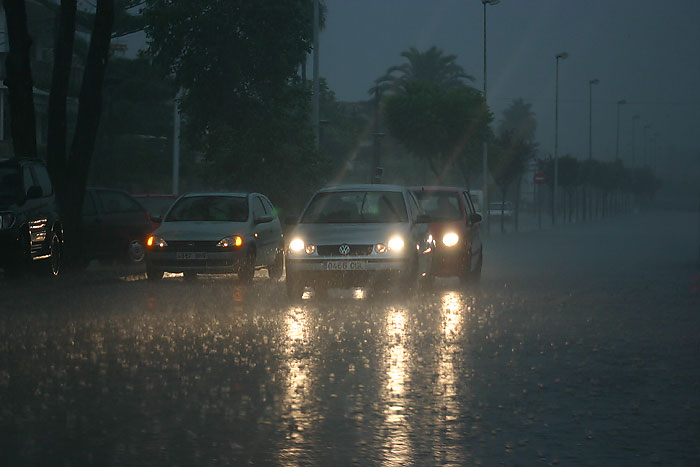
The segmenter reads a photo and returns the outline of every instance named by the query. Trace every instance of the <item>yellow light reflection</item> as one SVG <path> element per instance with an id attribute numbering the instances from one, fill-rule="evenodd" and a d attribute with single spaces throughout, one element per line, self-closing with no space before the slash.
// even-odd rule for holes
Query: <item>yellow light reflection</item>
<path id="1" fill-rule="evenodd" d="M 381 395 L 384 417 L 384 428 L 391 434 L 383 438 L 384 447 L 389 454 L 384 460 L 384 464 L 393 465 L 409 465 L 412 458 L 411 446 L 408 434 L 409 430 L 406 411 L 407 405 L 408 358 L 407 343 L 407 313 L 405 309 L 397 308 L 389 308 L 387 312 L 385 330 L 388 348 L 385 356 L 387 381 Z"/>
<path id="2" fill-rule="evenodd" d="M 442 300 L 441 316 L 443 332 L 446 340 L 450 341 L 455 339 L 461 331 L 462 323 L 462 314 L 466 307 L 460 295 L 454 292 L 448 292 L 443 295 Z"/>
<path id="3" fill-rule="evenodd" d="M 285 380 L 283 396 L 283 415 L 289 431 L 287 435 L 291 443 L 279 453 L 281 465 L 298 455 L 306 444 L 305 434 L 311 426 L 310 412 L 307 406 L 311 403 L 310 392 L 310 362 L 309 353 L 305 350 L 309 344 L 309 335 L 310 329 L 307 312 L 303 307 L 293 306 L 287 310 L 284 321 L 286 342 L 285 350 L 288 355 L 288 372 Z"/>
<path id="4" fill-rule="evenodd" d="M 457 342 L 463 327 L 463 314 L 468 308 L 461 295 L 454 292 L 447 292 L 442 296 L 441 319 L 442 332 L 444 339 L 437 349 L 438 377 L 435 384 L 436 403 L 439 409 L 435 411 L 436 416 L 435 425 L 444 427 L 445 431 L 436 438 L 436 445 L 442 445 L 444 450 L 439 455 L 442 461 L 448 464 L 457 464 L 464 461 L 463 454 L 458 447 L 463 445 L 460 428 L 457 422 L 460 418 L 460 409 L 458 393 L 457 365 L 454 357 L 462 352 Z"/>

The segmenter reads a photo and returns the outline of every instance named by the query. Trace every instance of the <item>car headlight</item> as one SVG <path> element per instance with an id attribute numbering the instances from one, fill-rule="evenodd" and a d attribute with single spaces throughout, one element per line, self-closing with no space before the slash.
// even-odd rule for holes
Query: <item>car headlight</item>
<path id="1" fill-rule="evenodd" d="M 0 229 L 6 229 L 11 227 L 14 222 L 14 214 L 10 212 L 2 212 L 4 213 L 0 213 Z"/>
<path id="2" fill-rule="evenodd" d="M 162 237 L 158 236 L 149 236 L 147 240 L 147 247 L 152 248 L 162 248 L 167 247 L 167 243 Z"/>
<path id="3" fill-rule="evenodd" d="M 315 253 L 316 251 L 316 246 L 312 244 L 308 245 L 306 245 L 305 250 L 306 253 L 310 255 Z"/>
<path id="4" fill-rule="evenodd" d="M 394 237 L 393 237 L 389 240 L 388 245 L 389 249 L 395 251 L 400 251 L 404 246 L 404 241 L 401 237 L 397 236 L 396 236 Z"/>
<path id="5" fill-rule="evenodd" d="M 459 237 L 456 233 L 452 232 L 451 232 L 444 235 L 442 241 L 444 245 L 448 247 L 452 247 L 456 245 L 459 241 Z"/>
<path id="6" fill-rule="evenodd" d="M 385 244 L 379 243 L 375 245 L 375 249 L 377 253 L 382 254 L 386 252 L 387 251 L 387 247 Z"/>
<path id="7" fill-rule="evenodd" d="M 290 251 L 295 253 L 299 253 L 305 249 L 305 245 L 303 240 L 299 238 L 295 238 L 290 242 L 289 247 Z"/>
<path id="8" fill-rule="evenodd" d="M 241 236 L 237 235 L 233 236 L 228 236 L 222 239 L 218 242 L 216 246 L 222 248 L 239 247 L 243 245 L 243 240 Z"/>

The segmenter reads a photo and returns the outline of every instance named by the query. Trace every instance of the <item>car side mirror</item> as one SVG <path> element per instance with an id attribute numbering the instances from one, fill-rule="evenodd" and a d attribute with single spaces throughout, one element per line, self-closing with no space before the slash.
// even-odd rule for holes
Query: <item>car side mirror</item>
<path id="1" fill-rule="evenodd" d="M 284 225 L 291 226 L 293 226 L 297 224 L 297 218 L 293 216 L 288 216 L 284 218 Z"/>
<path id="2" fill-rule="evenodd" d="M 470 222 L 473 224 L 481 222 L 483 220 L 481 214 L 477 213 L 475 213 L 470 215 Z"/>
<path id="3" fill-rule="evenodd" d="M 26 199 L 30 200 L 31 199 L 37 199 L 42 197 L 43 196 L 43 192 L 41 187 L 37 185 L 33 185 L 27 190 Z"/>
<path id="4" fill-rule="evenodd" d="M 427 214 L 419 214 L 416 218 L 416 223 L 419 224 L 424 224 L 432 222 L 431 216 Z"/>
<path id="5" fill-rule="evenodd" d="M 273 216 L 269 215 L 265 215 L 255 218 L 254 223 L 257 224 L 267 223 L 272 221 L 273 220 Z"/>

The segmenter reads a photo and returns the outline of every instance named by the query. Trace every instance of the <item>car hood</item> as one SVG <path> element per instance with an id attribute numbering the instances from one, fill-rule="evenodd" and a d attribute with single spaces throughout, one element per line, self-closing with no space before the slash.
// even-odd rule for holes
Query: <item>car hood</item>
<path id="1" fill-rule="evenodd" d="M 244 236 L 248 230 L 246 222 L 220 222 L 198 221 L 188 221 L 186 222 L 163 222 L 153 233 L 153 235 L 162 236 L 166 241 L 171 240 L 210 241 L 219 240 L 230 235 L 239 235 Z"/>
<path id="2" fill-rule="evenodd" d="M 0 198 L 0 211 L 16 211 L 18 207 L 17 201 L 7 198 Z"/>
<path id="3" fill-rule="evenodd" d="M 409 224 L 405 223 L 368 223 L 366 224 L 300 224 L 290 233 L 289 240 L 299 237 L 307 244 L 325 245 L 344 244 L 365 244 L 386 243 L 393 235 L 406 235 L 409 230 Z"/>

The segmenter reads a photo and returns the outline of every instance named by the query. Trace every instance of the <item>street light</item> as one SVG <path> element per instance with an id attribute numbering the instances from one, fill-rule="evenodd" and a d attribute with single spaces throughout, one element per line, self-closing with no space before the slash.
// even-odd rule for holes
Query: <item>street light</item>
<path id="1" fill-rule="evenodd" d="M 636 124 L 639 119 L 640 119 L 640 115 L 639 114 L 635 114 L 632 118 L 633 127 L 632 128 L 632 156 L 631 167 L 634 167 L 636 164 Z"/>
<path id="2" fill-rule="evenodd" d="M 616 142 L 615 159 L 619 161 L 619 132 L 620 112 L 620 108 L 621 106 L 626 104 L 628 102 L 624 99 L 622 99 L 617 101 L 617 113 L 616 138 Z"/>
<path id="3" fill-rule="evenodd" d="M 599 84 L 599 79 L 596 78 L 589 81 L 589 160 L 593 159 L 592 158 L 592 89 L 593 85 Z"/>
<path id="4" fill-rule="evenodd" d="M 558 208 L 557 200 L 558 188 L 558 101 L 559 79 L 559 60 L 568 58 L 568 52 L 563 52 L 555 55 L 556 68 L 555 91 L 555 128 L 554 151 L 554 174 L 553 197 L 553 204 L 554 208 L 552 214 L 552 224 L 556 223 L 556 215 Z"/>
<path id="5" fill-rule="evenodd" d="M 495 5 L 501 2 L 499 0 L 482 0 L 483 10 L 483 73 L 484 77 L 483 82 L 483 89 L 485 112 L 488 112 L 487 97 L 487 49 L 486 44 L 487 32 L 486 11 L 487 5 Z M 487 233 L 490 227 L 488 211 L 488 145 L 487 141 L 484 141 L 483 146 L 483 193 L 482 208 L 485 221 Z"/>

